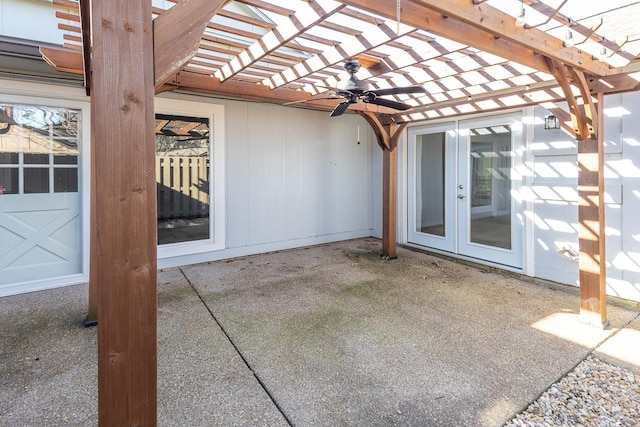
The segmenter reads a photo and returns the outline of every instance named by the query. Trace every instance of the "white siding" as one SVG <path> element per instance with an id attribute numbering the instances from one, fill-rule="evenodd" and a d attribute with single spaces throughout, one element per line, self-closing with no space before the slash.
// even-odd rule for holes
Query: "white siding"
<path id="1" fill-rule="evenodd" d="M 373 228 L 372 201 L 373 132 L 363 119 L 353 113 L 332 119 L 328 113 L 261 103 L 200 98 L 183 95 L 166 95 L 170 97 L 223 104 L 225 109 L 226 193 L 226 249 L 210 252 L 163 259 L 158 262 L 161 268 L 194 263 L 360 237 L 370 236 Z M 357 143 L 358 126 L 360 126 L 361 144 Z"/>
<path id="2" fill-rule="evenodd" d="M 640 130 L 636 119 L 640 111 L 639 95 L 635 94 L 608 96 L 605 100 L 605 167 L 607 287 L 608 294 L 640 301 L 640 222 L 637 218 L 640 206 L 640 195 L 637 191 L 640 175 L 638 165 L 640 158 L 639 140 Z M 534 247 L 526 249 L 534 251 L 534 276 L 578 286 L 579 282 L 578 262 L 557 253 L 564 247 L 578 248 L 577 189 L 577 146 L 575 141 L 563 131 L 544 131 L 542 121 L 548 112 L 539 106 L 536 110 L 536 120 L 534 140 L 530 147 L 533 156 L 534 236 Z"/>
<path id="3" fill-rule="evenodd" d="M 57 44 L 63 44 L 62 32 L 58 30 L 58 21 L 55 16 L 55 10 L 67 11 L 66 9 L 53 6 L 50 2 L 37 0 L 0 0 L 0 35 Z"/>
<path id="4" fill-rule="evenodd" d="M 574 138 L 562 130 L 544 130 L 544 117 L 550 113 L 542 107 L 535 107 L 533 116 L 525 114 L 525 120 L 533 120 L 533 133 L 525 148 L 523 177 L 523 196 L 527 199 L 525 216 L 531 219 L 533 229 L 524 249 L 528 267 L 525 274 L 579 287 L 579 269 L 577 261 L 557 252 L 565 248 L 578 249 L 577 144 Z M 605 97 L 605 203 L 607 276 L 607 294 L 640 302 L 640 182 L 640 93 L 635 92 L 621 95 L 613 95 Z M 377 213 L 381 210 L 380 183 L 382 174 L 380 153 L 374 154 L 373 235 L 380 238 L 381 227 Z M 398 213 L 403 222 L 399 227 L 398 241 L 406 242 L 406 237 L 400 236 L 400 230 L 406 227 L 406 212 L 401 211 L 408 186 L 400 181 Z M 399 154 L 399 168 L 407 164 L 402 158 L 402 150 Z M 406 180 L 406 171 L 399 169 L 400 180 Z"/>
<path id="5" fill-rule="evenodd" d="M 327 113 L 264 104 L 229 101 L 227 105 L 227 153 L 228 187 L 227 209 L 228 215 L 227 248 L 234 248 L 313 238 L 323 240 L 332 235 L 369 235 L 372 227 L 370 199 L 371 195 L 371 157 L 370 142 L 365 139 L 357 145 L 357 125 L 361 126 L 361 135 L 372 134 L 363 120 L 353 114 L 331 119 Z"/>

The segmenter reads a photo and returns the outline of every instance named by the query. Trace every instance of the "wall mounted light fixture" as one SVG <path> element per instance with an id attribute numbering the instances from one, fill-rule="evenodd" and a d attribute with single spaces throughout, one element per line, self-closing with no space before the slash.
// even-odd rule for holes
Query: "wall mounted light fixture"
<path id="1" fill-rule="evenodd" d="M 555 115 L 550 115 L 545 117 L 544 124 L 544 128 L 547 130 L 551 130 L 560 129 L 560 123 L 558 119 Z"/>

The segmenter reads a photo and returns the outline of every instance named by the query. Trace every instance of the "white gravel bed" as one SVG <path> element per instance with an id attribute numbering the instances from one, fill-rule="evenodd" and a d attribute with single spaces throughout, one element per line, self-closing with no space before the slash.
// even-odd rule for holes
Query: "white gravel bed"
<path id="1" fill-rule="evenodd" d="M 554 384 L 524 411 L 505 424 L 505 427 L 532 426 L 591 426 L 606 427 L 611 426 L 640 427 L 640 376 L 626 369 L 612 365 L 593 356 L 589 356 L 574 369 L 558 382 Z"/>

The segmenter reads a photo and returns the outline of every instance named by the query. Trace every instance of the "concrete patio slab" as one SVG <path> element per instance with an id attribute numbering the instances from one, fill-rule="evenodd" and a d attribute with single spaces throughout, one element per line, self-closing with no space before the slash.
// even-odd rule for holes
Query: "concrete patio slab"
<path id="1" fill-rule="evenodd" d="M 379 240 L 367 239 L 230 261 L 223 264 L 194 266 L 182 269 L 289 418 L 295 425 L 500 425 L 578 363 L 610 334 L 633 318 L 633 313 L 613 307 L 610 311 L 611 328 L 605 331 L 585 325 L 577 326 L 578 298 L 574 295 L 537 286 L 503 274 L 487 271 L 400 248 L 397 261 L 378 260 Z"/>
<path id="2" fill-rule="evenodd" d="M 602 359 L 634 371 L 636 375 L 640 375 L 640 317 L 636 317 L 634 320 L 612 336 L 596 349 L 595 355 Z"/>
<path id="3" fill-rule="evenodd" d="M 507 274 L 476 268 L 400 247 L 396 261 L 378 259 L 379 240 L 361 239 L 296 250 L 279 252 L 164 271 L 159 274 L 159 426 L 262 425 L 334 426 L 339 425 L 501 426 L 597 348 L 603 354 L 609 345 L 620 349 L 608 358 L 621 364 L 632 350 L 625 340 L 638 331 L 637 311 L 609 306 L 610 328 L 605 331 L 580 323 L 576 295 L 531 284 Z M 38 426 L 43 425 L 96 425 L 97 419 L 96 329 L 84 329 L 80 323 L 86 312 L 86 286 L 76 286 L 0 299 L 0 425 Z"/>
<path id="4" fill-rule="evenodd" d="M 87 314 L 87 286 L 75 286 L 0 299 L 0 426 L 97 426 L 97 328 L 83 328 L 82 320 Z M 286 426 L 286 421 L 218 326 L 179 270 L 159 274 L 158 345 L 158 425 L 167 426 L 261 425 Z"/>

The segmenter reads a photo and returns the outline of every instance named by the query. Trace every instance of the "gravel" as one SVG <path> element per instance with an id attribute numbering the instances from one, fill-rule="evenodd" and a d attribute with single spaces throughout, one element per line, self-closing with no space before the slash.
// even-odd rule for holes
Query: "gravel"
<path id="1" fill-rule="evenodd" d="M 558 382 L 554 384 L 522 412 L 504 425 L 507 427 L 532 426 L 595 426 L 602 427 L 609 426 L 640 427 L 640 376 L 626 369 L 610 364 L 591 355 Z"/>

